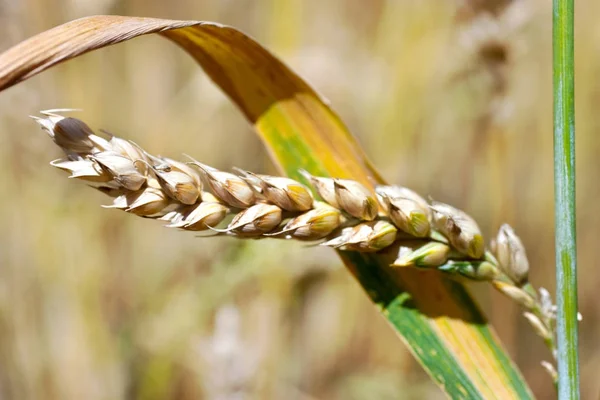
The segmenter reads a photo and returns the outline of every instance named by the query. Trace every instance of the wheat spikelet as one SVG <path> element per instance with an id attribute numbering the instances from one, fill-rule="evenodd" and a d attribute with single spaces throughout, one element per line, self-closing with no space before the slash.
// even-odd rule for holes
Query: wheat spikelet
<path id="1" fill-rule="evenodd" d="M 315 199 L 307 186 L 289 178 L 264 175 L 236 169 L 237 174 L 218 170 L 191 158 L 188 163 L 151 155 L 135 143 L 113 136 L 106 138 L 97 135 L 82 121 L 48 111 L 34 118 L 65 153 L 65 157 L 51 162 L 53 166 L 70 173 L 70 178 L 82 180 L 113 198 L 112 204 L 105 206 L 148 218 L 166 221 L 167 227 L 244 238 L 279 238 L 312 241 L 341 250 L 375 252 L 397 245 L 396 259 L 391 263 L 392 267 L 434 268 L 442 272 L 475 281 L 487 281 L 525 309 L 524 317 L 555 354 L 555 310 L 548 292 L 543 288 L 537 293 L 528 281 L 529 265 L 523 244 L 509 225 L 503 225 L 491 245 L 492 251 L 486 251 L 482 234 L 476 222 L 464 212 L 444 203 L 428 202 L 412 190 L 397 186 L 376 186 L 375 194 L 359 183 L 351 180 L 311 176 L 307 171 L 301 171 L 321 200 Z"/>

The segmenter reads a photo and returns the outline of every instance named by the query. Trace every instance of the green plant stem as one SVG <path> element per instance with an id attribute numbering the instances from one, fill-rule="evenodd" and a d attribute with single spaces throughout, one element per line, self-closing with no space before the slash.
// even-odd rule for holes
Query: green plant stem
<path id="1" fill-rule="evenodd" d="M 577 290 L 575 212 L 575 137 L 574 112 L 574 0 L 553 0 L 553 75 L 554 97 L 554 160 L 555 182 L 556 271 L 557 287 L 557 332 L 558 352 L 557 356 L 559 377 L 558 386 L 558 399 L 579 399 L 578 341 L 577 334 Z"/>

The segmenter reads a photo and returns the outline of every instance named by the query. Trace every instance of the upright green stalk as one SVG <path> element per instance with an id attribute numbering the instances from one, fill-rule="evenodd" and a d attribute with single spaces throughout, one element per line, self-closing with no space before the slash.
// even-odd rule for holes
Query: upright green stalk
<path id="1" fill-rule="evenodd" d="M 577 289 L 576 256 L 575 203 L 575 142 L 574 107 L 574 0 L 553 0 L 553 73 L 554 95 L 554 149 L 555 195 L 556 258 L 557 300 L 558 372 L 559 373 L 558 388 L 559 399 L 579 399 L 578 343 L 577 332 Z"/>

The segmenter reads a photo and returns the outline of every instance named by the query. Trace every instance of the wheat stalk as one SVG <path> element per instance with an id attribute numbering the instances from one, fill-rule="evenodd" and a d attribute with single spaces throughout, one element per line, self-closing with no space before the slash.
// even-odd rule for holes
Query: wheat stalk
<path id="1" fill-rule="evenodd" d="M 112 204 L 104 207 L 119 209 L 139 216 L 166 221 L 168 227 L 243 238 L 276 238 L 317 241 L 322 245 L 344 250 L 363 252 L 395 251 L 392 267 L 410 267 L 436 269 L 445 273 L 475 281 L 486 281 L 524 308 L 524 316 L 556 358 L 555 307 L 546 288 L 535 290 L 528 280 L 529 265 L 523 244 L 510 226 L 504 223 L 490 246 L 491 251 L 486 251 L 483 237 L 477 223 L 466 213 L 449 205 L 434 201 L 428 202 L 412 190 L 405 187 L 377 185 L 374 194 L 360 183 L 351 180 L 317 177 L 301 171 L 321 200 L 315 200 L 309 187 L 289 178 L 261 175 L 237 169 L 235 174 L 218 170 L 192 159 L 186 162 L 151 155 L 133 142 L 107 134 L 107 138 L 97 135 L 81 120 L 63 116 L 55 110 L 42 112 L 42 117 L 33 117 L 64 152 L 66 157 L 50 162 L 53 166 L 70 173 L 70 177 L 82 180 L 113 198 Z M 556 372 L 553 363 L 543 361 L 543 365 L 556 381 Z"/>

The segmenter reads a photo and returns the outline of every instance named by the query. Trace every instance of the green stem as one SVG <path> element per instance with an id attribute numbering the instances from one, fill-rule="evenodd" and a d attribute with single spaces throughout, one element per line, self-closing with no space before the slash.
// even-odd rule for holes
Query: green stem
<path id="1" fill-rule="evenodd" d="M 558 399 L 579 399 L 578 343 L 577 336 L 577 291 L 575 213 L 575 145 L 574 108 L 574 0 L 553 0 L 553 73 L 554 95 L 554 159 L 555 181 L 555 202 L 557 307 L 558 377 Z"/>

